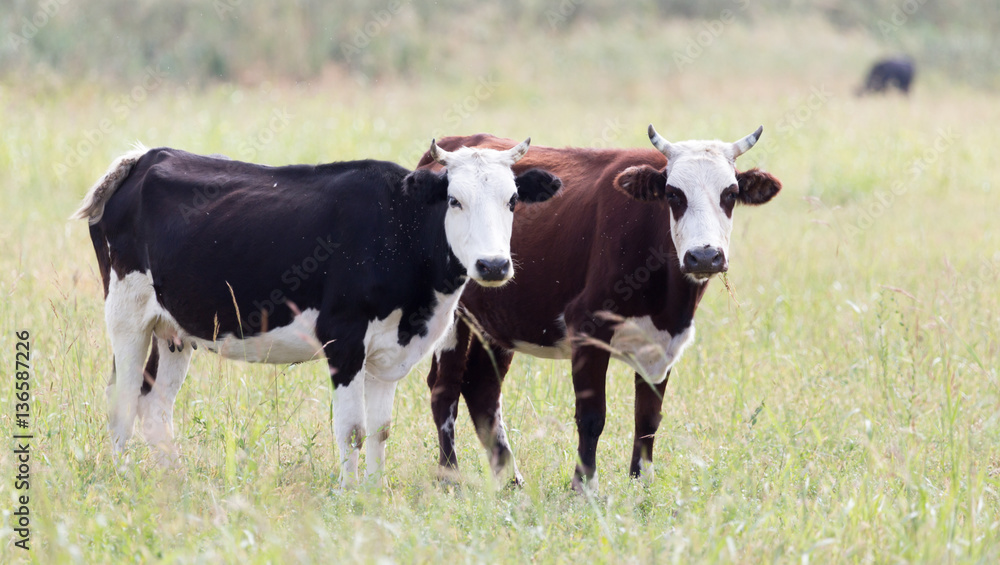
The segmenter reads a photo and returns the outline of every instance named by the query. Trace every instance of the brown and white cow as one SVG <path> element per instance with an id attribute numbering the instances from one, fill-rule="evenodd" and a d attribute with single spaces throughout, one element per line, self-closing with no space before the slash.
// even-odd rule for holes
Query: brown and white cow
<path id="1" fill-rule="evenodd" d="M 630 471 L 633 477 L 650 477 L 654 435 L 661 419 L 662 398 L 671 368 L 694 337 L 694 313 L 712 275 L 727 271 L 733 209 L 737 203 L 756 205 L 770 201 L 782 187 L 776 177 L 756 169 L 737 172 L 734 160 L 755 144 L 763 128 L 734 143 L 715 141 L 666 142 L 650 125 L 649 136 L 656 149 L 599 149 L 532 147 L 514 171 L 535 168 L 550 171 L 564 181 L 562 195 L 518 213 L 513 225 L 512 254 L 518 269 L 517 278 L 499 290 L 468 286 L 461 299 L 461 310 L 475 322 L 485 341 L 472 337 L 466 322 L 454 325 L 454 338 L 443 340 L 428 376 L 434 419 L 439 431 L 440 463 L 445 473 L 458 466 L 454 449 L 454 427 L 459 396 L 464 396 L 479 437 L 488 451 L 495 474 L 510 466 L 515 482 L 521 481 L 510 451 L 501 410 L 501 384 L 516 351 L 554 359 L 571 359 L 579 440 L 579 459 L 573 482 L 574 488 L 596 487 L 596 450 L 606 417 L 606 374 L 610 358 L 620 359 L 635 368 L 635 436 Z M 483 135 L 443 138 L 441 147 L 477 146 L 499 149 L 509 147 L 512 141 Z M 426 154 L 418 166 L 433 167 L 432 158 Z"/>

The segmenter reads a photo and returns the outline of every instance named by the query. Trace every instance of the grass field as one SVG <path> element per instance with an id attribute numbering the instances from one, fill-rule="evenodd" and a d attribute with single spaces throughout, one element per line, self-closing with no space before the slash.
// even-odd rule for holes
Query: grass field
<path id="1" fill-rule="evenodd" d="M 673 57 L 699 29 L 682 23 L 620 42 L 585 27 L 552 54 L 536 56 L 545 38 L 487 63 L 469 60 L 465 76 L 367 81 L 332 70 L 315 82 L 212 86 L 193 90 L 158 75 L 122 88 L 46 77 L 0 84 L 0 273 L 0 430 L 7 439 L 14 433 L 14 331 L 31 331 L 32 366 L 31 552 L 14 547 L 14 441 L 0 453 L 0 562 L 280 562 L 619 563 L 705 562 L 1000 563 L 1000 231 L 996 214 L 1000 183 L 995 154 L 1000 98 L 925 74 L 912 97 L 854 98 L 851 92 L 878 46 L 861 36 L 843 36 L 814 21 L 780 21 L 769 31 L 732 24 L 686 66 Z M 697 317 L 699 336 L 672 373 L 657 441 L 656 478 L 648 487 L 626 477 L 632 430 L 632 374 L 615 362 L 609 377 L 609 417 L 598 455 L 602 491 L 591 499 L 569 491 L 576 446 L 569 364 L 517 356 L 504 390 L 505 411 L 526 488 L 508 491 L 494 484 L 466 414 L 460 414 L 457 443 L 465 481 L 457 488 L 433 480 L 438 452 L 422 365 L 399 386 L 384 490 L 337 492 L 337 460 L 330 421 L 330 385 L 322 366 L 252 366 L 198 353 L 176 404 L 176 430 L 185 459 L 179 471 L 160 471 L 138 440 L 131 472 L 120 475 L 111 464 L 104 389 L 112 362 L 95 259 L 84 224 L 65 221 L 89 186 L 133 140 L 273 164 L 377 157 L 412 166 L 433 136 L 487 131 L 544 145 L 645 147 L 648 122 L 670 139 L 742 137 L 763 123 L 764 137 L 739 165 L 764 167 L 784 181 L 784 191 L 766 207 L 737 210 L 729 280 L 733 293 L 713 281 Z"/>

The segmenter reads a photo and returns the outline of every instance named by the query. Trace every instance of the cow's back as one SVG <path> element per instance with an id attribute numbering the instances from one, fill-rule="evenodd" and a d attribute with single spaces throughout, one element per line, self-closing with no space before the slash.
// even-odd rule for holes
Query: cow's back
<path id="1" fill-rule="evenodd" d="M 345 300 L 378 276 L 375 265 L 391 235 L 384 231 L 391 205 L 392 188 L 408 171 L 391 163 L 373 161 L 270 167 L 197 155 L 171 149 L 153 149 L 140 159 L 126 180 L 107 203 L 99 227 L 110 244 L 112 269 L 120 276 L 132 271 L 150 272 L 158 300 L 186 331 L 205 339 L 228 332 L 238 335 L 248 328 L 239 322 L 237 311 L 253 312 L 266 302 L 293 302 L 298 309 L 319 308 L 323 300 L 332 300 L 325 288 L 339 287 Z M 268 324 L 272 327 L 288 324 L 294 314 L 289 307 L 275 307 Z"/>

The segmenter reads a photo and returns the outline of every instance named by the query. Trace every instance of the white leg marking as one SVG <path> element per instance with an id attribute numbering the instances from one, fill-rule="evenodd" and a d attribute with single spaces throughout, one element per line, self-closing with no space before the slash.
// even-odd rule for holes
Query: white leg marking
<path id="1" fill-rule="evenodd" d="M 364 391 L 367 428 L 370 435 L 367 439 L 366 478 L 369 482 L 380 485 L 384 470 L 385 452 L 385 447 L 390 428 L 395 389 L 398 381 L 386 382 L 367 374 Z"/>
<path id="2" fill-rule="evenodd" d="M 457 346 L 457 330 L 456 325 L 461 322 L 457 322 L 451 324 L 447 329 L 436 346 L 435 351 L 435 355 L 438 360 L 440 360 L 440 355 L 444 352 L 453 351 Z"/>
<path id="3" fill-rule="evenodd" d="M 645 458 L 641 458 L 639 463 L 640 469 L 640 480 L 646 485 L 650 485 L 653 483 L 655 476 L 654 466 L 652 461 Z"/>
<path id="4" fill-rule="evenodd" d="M 113 389 L 109 386 L 109 431 L 112 443 L 114 458 L 118 459 L 132 435 L 138 407 L 138 400 L 143 378 L 143 368 L 149 348 L 152 330 L 152 321 L 149 311 L 154 301 L 150 276 L 144 273 L 133 272 L 119 280 L 117 274 L 112 271 L 108 294 L 105 304 L 105 318 L 115 360 L 115 383 Z"/>
<path id="5" fill-rule="evenodd" d="M 341 460 L 341 473 L 340 480 L 342 488 L 347 488 L 356 484 L 360 448 L 367 434 L 365 426 L 365 383 L 364 368 L 351 381 L 347 386 L 336 387 L 333 393 L 334 429 L 339 449 Z"/>
<path id="6" fill-rule="evenodd" d="M 139 398 L 138 412 L 142 425 L 142 432 L 145 439 L 156 451 L 156 461 L 162 465 L 173 465 L 179 461 L 179 453 L 174 440 L 173 419 L 173 410 L 176 397 L 186 376 L 193 348 L 185 345 L 184 350 L 171 352 L 163 339 L 157 341 L 159 357 L 155 384 L 148 394 Z"/>
<path id="7" fill-rule="evenodd" d="M 449 416 L 441 426 L 441 431 L 454 437 L 454 432 L 457 414 L 458 401 L 454 401 L 449 408 Z"/>
<path id="8" fill-rule="evenodd" d="M 508 474 L 513 481 L 518 484 L 523 484 L 523 478 L 519 472 L 508 440 L 507 433 L 502 410 L 503 398 L 501 394 L 498 400 L 497 410 L 495 416 L 495 426 L 494 430 L 497 444 L 507 451 L 509 459 L 504 467 L 501 467 L 500 462 L 496 457 L 492 457 L 490 462 L 495 476 L 499 476 L 505 469 L 509 471 Z"/>

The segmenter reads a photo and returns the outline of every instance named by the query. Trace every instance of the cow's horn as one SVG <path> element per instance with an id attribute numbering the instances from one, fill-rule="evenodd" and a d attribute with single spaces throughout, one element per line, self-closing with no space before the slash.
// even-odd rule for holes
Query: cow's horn
<path id="1" fill-rule="evenodd" d="M 512 148 L 508 151 L 508 154 L 512 160 L 513 163 L 515 163 L 521 159 L 527 152 L 529 148 L 531 139 L 529 136 L 528 138 L 516 146 Z"/>
<path id="2" fill-rule="evenodd" d="M 762 133 L 763 127 L 759 126 L 755 132 L 733 143 L 733 160 L 753 147 L 760 137 Z"/>
<path id="3" fill-rule="evenodd" d="M 438 147 L 436 140 L 432 140 L 429 152 L 434 161 L 446 167 L 448 166 L 448 161 L 452 153 Z"/>
<path id="4" fill-rule="evenodd" d="M 651 123 L 648 128 L 648 135 L 653 145 L 669 160 L 671 156 L 672 147 L 670 143 L 656 132 L 654 127 Z"/>

